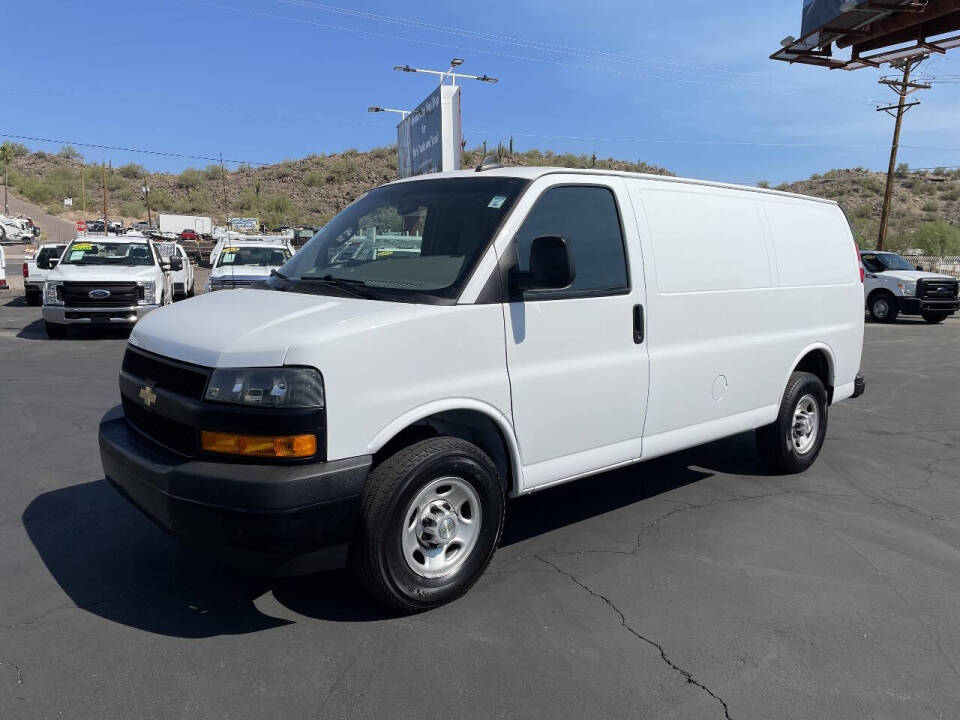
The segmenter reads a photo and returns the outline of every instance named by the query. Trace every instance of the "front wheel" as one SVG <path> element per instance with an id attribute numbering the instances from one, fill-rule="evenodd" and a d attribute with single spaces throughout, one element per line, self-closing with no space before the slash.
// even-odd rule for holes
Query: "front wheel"
<path id="1" fill-rule="evenodd" d="M 942 323 L 951 313 L 939 311 L 922 311 L 922 317 L 927 323 L 934 324 Z"/>
<path id="2" fill-rule="evenodd" d="M 899 309 L 894 296 L 887 292 L 879 292 L 870 299 L 869 310 L 872 319 L 877 322 L 886 323 L 891 323 L 895 321 L 899 313 Z"/>
<path id="3" fill-rule="evenodd" d="M 771 469 L 786 474 L 795 474 L 808 469 L 815 461 L 822 447 L 827 428 L 827 394 L 823 384 L 817 376 L 804 372 L 793 372 L 783 395 L 777 418 L 771 425 L 758 429 L 756 433 L 758 445 L 762 456 Z"/>
<path id="4" fill-rule="evenodd" d="M 362 583 L 379 600 L 403 612 L 419 612 L 447 603 L 462 595 L 476 582 L 491 559 L 499 541 L 504 521 L 505 501 L 503 487 L 497 469 L 489 457 L 475 445 L 454 437 L 439 437 L 422 441 L 402 449 L 382 462 L 371 472 L 364 490 L 357 536 L 352 546 L 351 564 Z"/>

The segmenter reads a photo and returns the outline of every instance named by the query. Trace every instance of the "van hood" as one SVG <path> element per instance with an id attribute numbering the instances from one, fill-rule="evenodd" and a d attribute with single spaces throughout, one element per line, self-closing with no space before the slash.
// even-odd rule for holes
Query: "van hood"
<path id="1" fill-rule="evenodd" d="M 371 315 L 402 312 L 414 306 L 399 303 L 262 290 L 243 289 L 207 293 L 150 313 L 138 322 L 130 337 L 130 343 L 141 349 L 185 362 L 208 367 L 281 367 L 291 345 L 337 331 L 353 331 L 376 324 Z"/>
<path id="2" fill-rule="evenodd" d="M 48 281 L 118 282 L 129 281 L 146 281 L 155 280 L 159 270 L 155 265 L 145 266 L 111 266 L 89 265 L 67 265 L 59 265 L 46 276 Z"/>
<path id="3" fill-rule="evenodd" d="M 954 280 L 954 278 L 947 275 L 922 271 L 894 270 L 887 270 L 880 273 L 874 273 L 880 276 L 887 278 L 891 278 L 911 282 L 915 282 L 920 279 Z"/>
<path id="4" fill-rule="evenodd" d="M 234 278 L 239 279 L 266 278 L 270 277 L 272 270 L 279 270 L 282 266 L 239 265 L 241 266 L 221 266 L 211 269 L 208 276 L 212 280 L 227 279 Z"/>

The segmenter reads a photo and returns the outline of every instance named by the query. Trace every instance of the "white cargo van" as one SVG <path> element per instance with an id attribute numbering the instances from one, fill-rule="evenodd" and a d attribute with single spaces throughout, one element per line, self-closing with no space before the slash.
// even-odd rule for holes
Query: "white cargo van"
<path id="1" fill-rule="evenodd" d="M 103 418 L 98 435 L 105 475 L 133 504 L 188 543 L 220 553 L 253 558 L 285 574 L 349 562 L 376 597 L 407 612 L 430 608 L 463 594 L 484 570 L 500 539 L 506 499 L 742 432 L 756 430 L 759 448 L 775 472 L 794 473 L 809 468 L 822 448 L 831 404 L 862 394 L 863 289 L 856 246 L 845 218 L 834 202 L 769 191 L 655 176 L 539 168 L 512 168 L 436 175 L 395 182 L 367 192 L 330 222 L 261 289 L 209 294 L 152 314 L 133 330 L 120 373 L 121 405 Z M 371 230 L 406 237 L 419 252 L 341 253 Z"/>

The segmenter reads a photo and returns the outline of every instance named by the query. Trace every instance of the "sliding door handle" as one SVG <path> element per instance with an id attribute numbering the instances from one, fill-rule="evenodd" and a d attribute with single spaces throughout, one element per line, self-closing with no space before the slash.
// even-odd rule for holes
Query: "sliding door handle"
<path id="1" fill-rule="evenodd" d="M 643 306 L 638 304 L 633 307 L 633 339 L 636 344 L 641 344 L 644 342 L 645 334 L 644 311 Z"/>

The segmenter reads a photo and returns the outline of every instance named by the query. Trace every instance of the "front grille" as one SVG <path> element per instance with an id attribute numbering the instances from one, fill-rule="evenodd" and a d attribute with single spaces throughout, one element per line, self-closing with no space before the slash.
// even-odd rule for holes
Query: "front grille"
<path id="1" fill-rule="evenodd" d="M 947 300 L 956 299 L 958 295 L 958 281 L 951 279 L 922 279 L 918 281 L 917 292 L 917 298 L 937 300 L 935 299 Z"/>
<path id="2" fill-rule="evenodd" d="M 122 367 L 123 371 L 154 386 L 195 400 L 202 399 L 208 375 L 201 369 L 149 355 L 128 347 L 124 357 Z"/>
<path id="3" fill-rule="evenodd" d="M 130 425 L 156 443 L 185 456 L 194 456 L 198 450 L 197 429 L 166 417 L 155 414 L 145 409 L 126 397 L 122 397 L 122 404 L 125 417 Z"/>
<path id="4" fill-rule="evenodd" d="M 233 289 L 247 287 L 249 287 L 262 280 L 254 279 L 241 279 L 225 278 L 221 280 L 221 284 L 224 289 Z"/>
<path id="5" fill-rule="evenodd" d="M 136 306 L 142 295 L 142 289 L 134 282 L 119 283 L 113 282 L 98 283 L 94 282 L 63 282 L 61 297 L 67 307 L 127 307 Z M 110 293 L 108 297 L 103 298 L 91 297 L 90 293 L 97 290 L 104 290 Z"/>

